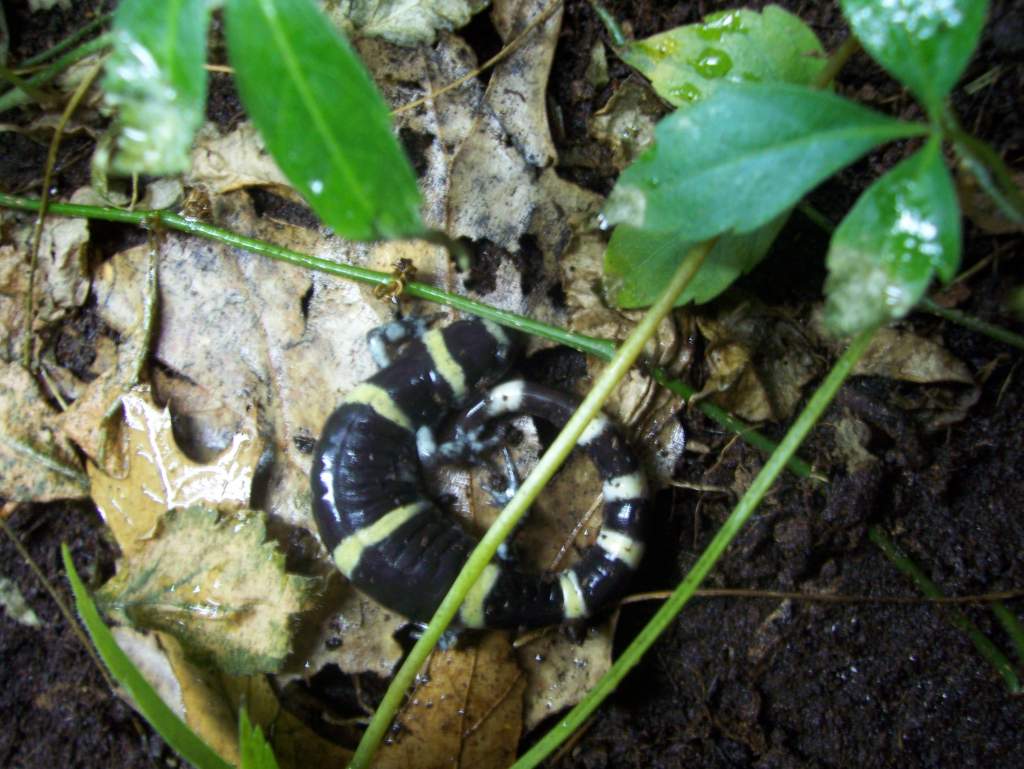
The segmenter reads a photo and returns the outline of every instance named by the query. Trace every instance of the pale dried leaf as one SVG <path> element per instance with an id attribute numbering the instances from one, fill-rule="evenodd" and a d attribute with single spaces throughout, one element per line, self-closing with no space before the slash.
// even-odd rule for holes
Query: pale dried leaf
<path id="1" fill-rule="evenodd" d="M 260 136 L 250 122 L 245 121 L 229 132 L 223 135 L 214 123 L 206 123 L 197 134 L 193 146 L 190 167 L 185 176 L 186 183 L 190 186 L 202 186 L 215 193 L 222 194 L 246 187 L 257 186 L 270 187 L 279 192 L 291 191 L 290 184 L 266 150 Z"/>
<path id="2" fill-rule="evenodd" d="M 525 698 L 524 725 L 527 730 L 533 729 L 545 719 L 578 703 L 610 668 L 612 661 L 612 644 L 615 622 L 614 618 L 588 628 L 584 639 L 580 644 L 554 629 L 518 648 L 516 653 L 527 680 Z"/>
<path id="3" fill-rule="evenodd" d="M 328 16 L 347 33 L 382 38 L 396 44 L 409 46 L 421 43 L 433 43 L 439 31 L 456 29 L 468 23 L 471 16 L 486 6 L 489 0 L 341 0 L 327 4 Z"/>
<path id="4" fill-rule="evenodd" d="M 0 363 L 0 496 L 10 501 L 43 501 L 85 497 L 87 492 L 86 479 L 75 451 L 51 424 L 55 412 L 47 403 L 32 376 L 16 363 Z"/>
<path id="5" fill-rule="evenodd" d="M 261 448 L 253 433 L 240 433 L 235 435 L 229 448 L 212 464 L 198 464 L 184 455 L 175 442 L 169 409 L 156 407 L 152 402 L 148 387 L 139 387 L 121 397 L 125 420 L 122 429 L 120 457 L 123 464 L 118 475 L 110 475 L 92 464 L 88 467 L 93 499 L 124 553 L 129 555 L 144 547 L 165 512 L 173 508 L 202 504 L 220 508 L 240 508 L 248 505 L 253 477 Z"/>
<path id="6" fill-rule="evenodd" d="M 501 633 L 487 633 L 476 643 L 459 648 L 434 653 L 398 718 L 399 731 L 385 742 L 374 761 L 377 769 L 447 769 L 453 766 L 464 766 L 479 769 L 503 769 L 513 763 L 522 730 L 523 691 L 527 683 L 518 666 L 507 637 Z"/>
<path id="7" fill-rule="evenodd" d="M 938 343 L 910 332 L 891 328 L 882 328 L 876 332 L 868 349 L 854 368 L 853 374 L 879 376 L 920 384 L 943 382 L 953 382 L 965 384 L 974 384 L 974 379 L 966 365 Z"/>
<path id="8" fill-rule="evenodd" d="M 33 288 L 34 306 L 33 332 L 38 332 L 66 317 L 68 311 L 81 306 L 88 296 L 87 257 L 89 234 L 87 220 L 71 218 L 49 218 L 43 225 Z M 25 298 L 28 288 L 33 220 L 26 216 L 5 212 L 0 215 L 0 226 L 4 226 L 4 241 L 0 248 L 0 360 L 12 361 L 20 358 L 26 327 Z"/>
<path id="9" fill-rule="evenodd" d="M 264 513 L 248 510 L 223 515 L 214 510 L 196 506 L 171 510 L 161 520 L 160 533 L 122 561 L 118 573 L 97 594 L 103 608 L 121 621 L 170 633 L 180 641 L 191 658 L 212 663 L 232 676 L 278 671 L 291 648 L 291 616 L 307 610 L 312 591 L 310 580 L 284 572 L 284 557 L 274 543 L 265 541 Z"/>
<path id="10" fill-rule="evenodd" d="M 26 600 L 15 582 L 5 576 L 0 576 L 0 609 L 12 620 L 29 627 L 39 627 L 41 623 L 39 618 Z"/>

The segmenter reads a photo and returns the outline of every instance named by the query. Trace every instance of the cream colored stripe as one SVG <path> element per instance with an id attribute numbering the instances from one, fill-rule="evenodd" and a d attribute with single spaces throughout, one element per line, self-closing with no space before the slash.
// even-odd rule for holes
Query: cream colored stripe
<path id="1" fill-rule="evenodd" d="M 565 619 L 575 619 L 587 616 L 587 609 L 584 595 L 576 573 L 570 569 L 559 574 L 559 579 L 563 593 L 564 615 Z"/>
<path id="2" fill-rule="evenodd" d="M 583 446 L 587 446 L 607 429 L 609 425 L 608 419 L 601 415 L 596 415 L 588 424 L 584 429 L 579 439 L 578 443 Z"/>
<path id="3" fill-rule="evenodd" d="M 345 399 L 344 403 L 368 405 L 379 415 L 405 429 L 412 431 L 412 424 L 408 418 L 384 389 L 378 386 L 367 382 L 356 387 Z"/>
<path id="4" fill-rule="evenodd" d="M 462 624 L 468 628 L 481 628 L 485 626 L 485 620 L 484 605 L 488 595 L 500 576 L 501 568 L 496 564 L 490 563 L 485 568 L 482 574 L 470 589 L 460 609 L 460 617 Z"/>
<path id="5" fill-rule="evenodd" d="M 509 338 L 502 327 L 490 320 L 484 319 L 483 323 L 491 335 L 493 336 L 500 346 L 509 346 L 510 342 Z"/>
<path id="6" fill-rule="evenodd" d="M 442 332 L 438 330 L 433 330 L 424 335 L 423 341 L 437 371 L 453 390 L 455 400 L 461 400 L 467 391 L 467 387 L 463 368 L 454 358 L 446 346 Z"/>
<path id="7" fill-rule="evenodd" d="M 358 530 L 342 540 L 333 551 L 333 557 L 338 567 L 347 577 L 351 577 L 357 567 L 365 549 L 379 543 L 395 532 L 403 524 L 428 507 L 429 503 L 421 500 L 395 509 L 385 514 L 373 523 Z"/>
<path id="8" fill-rule="evenodd" d="M 603 494 L 605 503 L 622 500 L 641 499 L 646 496 L 646 479 L 642 472 L 638 471 L 631 474 L 610 478 L 603 483 Z"/>
<path id="9" fill-rule="evenodd" d="M 618 531 L 602 528 L 595 543 L 613 558 L 624 563 L 633 569 L 637 568 L 643 554 L 644 545 L 628 535 Z"/>
<path id="10" fill-rule="evenodd" d="M 486 411 L 488 416 L 495 417 L 500 415 L 518 412 L 521 408 L 525 393 L 525 383 L 521 380 L 513 380 L 497 386 L 488 393 Z"/>

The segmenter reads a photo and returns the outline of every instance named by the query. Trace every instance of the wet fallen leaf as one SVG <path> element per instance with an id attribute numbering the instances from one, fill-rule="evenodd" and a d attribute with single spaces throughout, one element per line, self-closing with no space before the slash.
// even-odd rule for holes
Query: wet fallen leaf
<path id="1" fill-rule="evenodd" d="M 1008 234 L 1023 231 L 1021 224 L 1010 219 L 993 199 L 982 188 L 971 173 L 962 171 L 956 174 L 955 179 L 958 197 L 964 213 L 972 222 L 986 233 L 995 234 Z M 1016 173 L 1010 178 L 1017 185 L 1018 195 L 1024 188 L 1024 173 Z"/>
<path id="2" fill-rule="evenodd" d="M 171 510 L 160 521 L 160 533 L 145 542 L 134 555 L 123 558 L 117 575 L 103 586 L 97 595 L 102 608 L 115 619 L 136 626 L 162 630 L 176 636 L 192 658 L 212 662 L 232 676 L 278 671 L 291 647 L 291 618 L 307 608 L 313 591 L 309 580 L 284 572 L 284 558 L 274 543 L 265 541 L 264 514 L 249 509 L 226 515 L 207 508 L 196 506 Z"/>
<path id="3" fill-rule="evenodd" d="M 478 641 L 461 648 L 435 652 L 398 718 L 399 729 L 387 740 L 375 759 L 377 769 L 440 769 L 455 766 L 470 766 L 476 769 L 503 769 L 514 761 L 522 729 L 523 692 L 527 682 L 518 667 L 507 637 L 504 633 L 485 633 Z"/>
<path id="4" fill-rule="evenodd" d="M 56 413 L 48 404 L 33 377 L 17 363 L 0 363 L 0 496 L 11 501 L 43 501 L 84 497 L 87 492 L 87 481 L 74 450 L 53 425 L 52 420 Z"/>
<path id="5" fill-rule="evenodd" d="M 90 464 L 89 471 L 93 499 L 125 554 L 130 555 L 141 549 L 154 534 L 161 518 L 169 509 L 200 504 L 236 509 L 246 506 L 249 502 L 253 474 L 261 448 L 252 434 L 237 434 L 228 449 L 214 463 L 202 465 L 194 462 L 182 453 L 175 442 L 169 409 L 159 409 L 153 404 L 147 387 L 140 387 L 122 397 L 123 420 L 120 458 L 123 464 L 118 475 L 111 475 Z"/>

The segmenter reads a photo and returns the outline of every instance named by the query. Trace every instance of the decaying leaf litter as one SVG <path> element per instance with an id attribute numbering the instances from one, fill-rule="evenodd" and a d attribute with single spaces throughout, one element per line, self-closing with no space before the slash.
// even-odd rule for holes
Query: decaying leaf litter
<path id="1" fill-rule="evenodd" d="M 231 446 L 246 426 L 255 425 L 272 458 L 260 507 L 289 526 L 309 528 L 304 449 L 337 399 L 371 371 L 362 336 L 387 313 L 366 291 L 209 243 L 168 237 L 159 244 L 160 321 L 149 379 L 179 421 L 189 452 L 207 458 Z M 526 295 L 513 259 L 503 259 L 488 302 L 589 333 L 616 337 L 629 323 L 628 316 L 605 309 L 586 274 L 599 276 L 604 243 L 592 224 L 602 198 L 562 180 L 551 167 L 557 154 L 549 134 L 543 91 L 560 20 L 556 12 L 533 49 L 529 44 L 496 70 L 485 90 L 474 80 L 424 108 L 398 117 L 399 125 L 429 139 L 424 155 L 427 220 L 475 241 L 489 241 L 512 255 L 522 251 L 524 238 L 538 244 L 545 270 Z M 440 251 L 407 244 L 352 247 L 320 232 L 257 217 L 245 189 L 257 180 L 280 192 L 281 179 L 249 141 L 215 135 L 212 141 L 198 145 L 190 184 L 209 188 L 213 219 L 227 227 L 304 251 L 387 270 L 400 256 L 414 260 L 420 278 L 465 293 L 464 282 Z M 455 35 L 441 32 L 436 48 L 419 50 L 418 60 L 384 42 L 364 41 L 361 49 L 392 104 L 400 105 L 472 68 L 472 51 Z M 752 390 L 741 382 L 759 381 L 764 392 L 748 408 L 750 418 L 778 417 L 779 405 L 764 384 L 776 376 L 759 368 L 755 353 L 764 340 L 744 335 L 742 308 L 737 329 L 721 331 L 721 318 L 701 317 L 699 327 L 709 345 L 736 351 L 722 367 L 709 369 L 704 394 L 738 409 L 736 393 Z M 364 601 L 356 596 L 350 619 L 340 615 L 329 621 L 316 660 L 332 660 L 348 671 L 389 672 L 401 650 L 391 637 L 400 621 L 393 617 L 368 630 L 363 653 L 356 633 L 348 634 L 368 614 Z M 150 245 L 115 255 L 99 273 L 89 276 L 102 320 L 127 338 L 139 324 Z M 663 336 L 662 355 L 669 361 L 687 358 L 694 319 L 681 315 Z M 650 397 L 650 384 L 639 374 L 623 392 L 619 417 L 632 420 Z M 545 3 L 525 4 L 514 19 L 511 4 L 498 4 L 496 27 L 505 33 L 544 10 Z M 46 448 L 55 414 L 32 417 L 33 429 L 17 428 L 34 449 Z M 927 359 L 919 367 L 940 373 L 916 381 L 966 381 L 962 364 Z M 674 433 L 676 403 L 664 402 L 643 418 Z M 57 293 L 41 296 L 37 306 L 78 307 Z M 787 400 L 795 401 L 809 377 L 800 375 L 796 384 L 783 383 Z M 91 459 L 96 457 L 84 438 L 57 427 L 57 437 L 72 437 Z M 791 346 L 791 320 L 775 319 L 783 345 Z M 567 305 L 552 304 L 549 293 L 561 276 Z M 486 512 L 477 502 L 463 502 L 477 523 Z M 76 403 L 100 388 L 77 383 Z M 331 654 L 327 641 L 342 629 L 342 648 Z M 11 389 L 27 404 L 31 387 L 24 383 Z M 40 483 L 53 497 L 78 496 L 64 489 L 54 493 L 45 477 Z M 223 356 L 224 339 L 231 339 L 238 356 Z M 218 169 L 203 177 L 198 155 Z M 508 96 L 525 88 L 532 97 L 524 102 Z M 235 163 L 230 146 L 254 162 Z M 512 195 L 519 205 L 487 205 Z M 667 446 L 681 450 L 678 435 L 665 438 Z M 57 321 L 39 313 L 36 323 Z M 594 659 L 603 660 L 609 652 L 607 645 Z M 503 737 L 515 745 L 519 733 Z M 120 356 L 107 353 L 108 365 Z"/>

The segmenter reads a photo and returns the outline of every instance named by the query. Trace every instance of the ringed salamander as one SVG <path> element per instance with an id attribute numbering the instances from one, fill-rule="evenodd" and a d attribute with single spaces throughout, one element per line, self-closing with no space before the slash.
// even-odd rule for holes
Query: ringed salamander
<path id="1" fill-rule="evenodd" d="M 500 327 L 488 321 L 462 320 L 409 341 L 398 356 L 348 395 L 327 421 L 315 450 L 311 473 L 313 510 L 322 540 L 345 576 L 365 594 L 414 621 L 427 621 L 446 594 L 476 543 L 455 519 L 438 508 L 429 498 L 421 478 L 422 463 L 457 452 L 477 453 L 484 444 L 479 439 L 489 421 L 507 414 L 529 414 L 562 427 L 574 411 L 578 401 L 560 392 L 521 381 L 508 381 L 481 395 L 473 393 L 493 384 L 505 373 L 513 355 L 513 343 Z M 506 560 L 490 562 L 461 607 L 458 622 L 468 628 L 539 627 L 590 616 L 609 607 L 622 593 L 643 552 L 643 532 L 647 505 L 645 479 L 637 460 L 611 422 L 598 415 L 579 438 L 602 478 L 604 499 L 603 522 L 597 540 L 572 567 L 553 574 L 527 574 Z M 463 407 L 452 443 L 435 445 L 433 432 L 456 408 Z"/>

